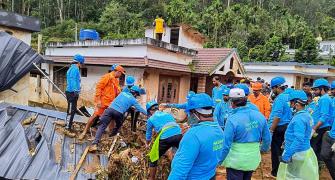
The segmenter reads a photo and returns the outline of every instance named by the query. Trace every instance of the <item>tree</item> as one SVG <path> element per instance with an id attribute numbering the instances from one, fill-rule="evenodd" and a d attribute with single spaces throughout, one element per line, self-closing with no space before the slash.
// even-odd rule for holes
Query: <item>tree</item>
<path id="1" fill-rule="evenodd" d="M 302 46 L 299 48 L 295 55 L 295 60 L 299 62 L 310 63 L 312 63 L 316 61 L 318 54 L 317 45 L 318 45 L 316 40 L 312 33 L 311 32 L 307 32 L 304 37 L 303 40 Z"/>
<path id="2" fill-rule="evenodd" d="M 144 32 L 144 23 L 141 18 L 141 14 L 138 14 L 132 13 L 127 10 L 127 6 L 121 4 L 114 0 L 112 0 L 106 8 L 102 15 L 100 19 L 100 26 L 105 30 L 106 34 L 105 38 L 131 38 L 143 36 Z"/>

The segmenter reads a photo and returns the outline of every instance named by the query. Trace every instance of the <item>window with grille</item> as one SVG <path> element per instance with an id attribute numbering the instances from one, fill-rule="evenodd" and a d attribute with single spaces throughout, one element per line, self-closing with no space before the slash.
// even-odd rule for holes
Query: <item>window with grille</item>
<path id="1" fill-rule="evenodd" d="M 68 67 L 60 66 L 54 66 L 53 69 L 53 81 L 60 89 L 60 91 L 61 89 L 64 93 L 66 89 L 66 72 L 67 74 Z M 59 93 L 59 92 L 53 85 L 53 92 Z"/>

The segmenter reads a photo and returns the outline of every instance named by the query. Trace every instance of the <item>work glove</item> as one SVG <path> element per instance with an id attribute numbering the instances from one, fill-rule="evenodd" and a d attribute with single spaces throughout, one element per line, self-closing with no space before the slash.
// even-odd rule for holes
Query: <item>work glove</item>
<path id="1" fill-rule="evenodd" d="M 334 143 L 331 148 L 334 153 L 335 151 L 335 143 Z"/>

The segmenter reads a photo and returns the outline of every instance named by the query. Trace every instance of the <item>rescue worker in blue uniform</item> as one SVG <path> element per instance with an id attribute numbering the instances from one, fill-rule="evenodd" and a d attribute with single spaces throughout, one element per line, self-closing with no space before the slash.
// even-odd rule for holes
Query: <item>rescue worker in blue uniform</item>
<path id="1" fill-rule="evenodd" d="M 141 89 L 137 86 L 135 84 L 130 90 L 130 92 L 121 92 L 104 112 L 100 119 L 100 124 L 94 140 L 91 147 L 90 146 L 90 151 L 96 151 L 98 148 L 98 144 L 104 132 L 108 125 L 111 121 L 115 121 L 116 126 L 112 131 L 111 136 L 115 136 L 118 132 L 122 125 L 124 117 L 124 113 L 132 106 L 133 106 L 144 115 L 147 115 L 147 111 L 141 107 L 141 105 L 137 102 L 136 97 L 140 96 Z"/>
<path id="2" fill-rule="evenodd" d="M 228 118 L 225 126 L 224 137 L 224 143 L 222 152 L 223 164 L 226 168 L 228 180 L 250 180 L 253 172 L 257 169 L 261 161 L 261 152 L 266 152 L 270 150 L 271 136 L 265 117 L 258 110 L 254 110 L 247 106 L 247 98 L 243 90 L 238 88 L 235 88 L 230 90 L 229 96 L 233 110 L 231 114 Z"/>
<path id="3" fill-rule="evenodd" d="M 159 107 L 157 101 L 149 101 L 146 106 L 147 112 L 150 117 L 147 121 L 146 130 L 146 146 L 148 147 L 151 141 L 152 137 L 152 130 L 154 130 L 158 135 L 153 143 L 152 148 L 149 154 L 150 160 L 149 167 L 150 165 L 149 171 L 150 169 L 149 176 L 149 180 L 154 180 L 156 176 L 157 166 L 158 159 L 168 151 L 171 147 L 178 148 L 180 142 L 182 138 L 181 129 L 171 114 L 165 112 L 159 111 Z"/>
<path id="4" fill-rule="evenodd" d="M 231 104 L 229 100 L 229 93 L 230 89 L 228 88 L 226 88 L 223 92 L 223 101 L 222 101 L 215 106 L 213 117 L 214 115 L 214 121 L 217 121 L 222 129 L 224 129 L 225 123 L 228 117 L 231 112 L 232 108 L 231 109 Z"/>
<path id="5" fill-rule="evenodd" d="M 282 153 L 282 149 L 281 148 L 284 141 L 285 132 L 290 121 L 292 117 L 292 112 L 289 106 L 289 92 L 287 91 L 292 91 L 292 89 L 287 89 L 286 91 L 286 86 L 284 85 L 285 79 L 279 76 L 272 79 L 270 83 L 272 90 L 276 97 L 273 103 L 272 108 L 270 115 L 268 124 L 269 124 L 271 135 L 272 133 L 271 150 L 272 169 L 271 174 L 272 176 L 276 177 L 280 161 L 280 157 Z"/>
<path id="6" fill-rule="evenodd" d="M 139 111 L 136 111 L 134 107 L 130 107 L 128 111 L 127 111 L 129 115 L 130 113 L 131 119 L 131 130 L 132 132 L 136 132 L 137 121 L 140 113 Z M 126 79 L 125 84 L 127 84 L 123 87 L 122 92 L 130 92 L 131 86 L 132 88 L 135 84 L 135 78 L 132 76 L 127 76 Z M 141 87 L 141 90 L 140 95 L 146 94 L 145 93 L 145 92 Z M 126 119 L 127 117 L 125 116 L 124 118 Z"/>
<path id="7" fill-rule="evenodd" d="M 67 72 L 66 77 L 67 81 L 66 92 L 65 91 L 67 101 L 68 103 L 66 120 L 67 122 L 66 128 L 67 130 L 71 130 L 72 129 L 73 121 L 75 114 L 77 110 L 77 103 L 81 89 L 81 84 L 80 86 L 81 80 L 81 76 L 79 68 L 80 68 L 83 63 L 84 65 L 85 60 L 84 56 L 80 55 L 81 54 L 76 54 L 73 58 L 73 62 L 72 62 L 70 67 Z"/>
<path id="8" fill-rule="evenodd" d="M 193 118 L 194 125 L 185 133 L 179 145 L 179 148 L 176 153 L 172 162 L 170 174 L 168 179 L 172 180 L 195 179 L 206 180 L 215 178 L 216 168 L 222 159 L 223 136 L 223 132 L 218 123 L 213 121 L 213 102 L 209 95 L 203 93 L 195 95 L 188 100 L 188 106 L 186 110 L 190 112 L 190 118 Z"/>
<path id="9" fill-rule="evenodd" d="M 218 76 L 214 76 L 216 77 L 213 77 L 212 82 L 215 87 L 212 90 L 212 99 L 214 104 L 214 108 L 220 101 L 221 103 L 223 96 L 222 94 L 224 89 L 227 88 L 227 87 L 220 82 L 220 78 Z"/>
<path id="10" fill-rule="evenodd" d="M 240 84 L 235 85 L 235 88 L 239 88 L 243 90 L 244 90 L 246 98 L 247 97 L 248 97 L 250 93 L 250 91 L 249 87 L 245 84 L 240 83 Z M 254 110 L 259 111 L 258 107 L 256 105 L 252 103 L 248 100 L 247 101 L 247 106 Z"/>
<path id="11" fill-rule="evenodd" d="M 290 105 L 294 110 L 294 115 L 287 128 L 285 135 L 284 151 L 282 155 L 281 162 L 285 164 L 280 165 L 277 178 L 280 179 L 289 179 L 293 177 L 297 179 L 319 179 L 318 166 L 316 155 L 311 147 L 309 139 L 310 139 L 313 124 L 313 120 L 309 112 L 304 108 L 307 104 L 308 99 L 305 92 L 302 90 L 294 90 L 290 95 L 289 99 L 290 101 Z"/>
<path id="12" fill-rule="evenodd" d="M 333 114 L 333 108 L 332 104 L 333 104 L 331 97 L 327 93 L 329 89 L 329 85 L 328 80 L 320 78 L 322 79 L 317 79 L 313 84 L 313 88 L 315 96 L 320 96 L 320 97 L 316 103 L 316 105 L 312 115 L 312 117 L 314 121 L 313 128 L 311 134 L 312 134 L 311 139 L 311 145 L 318 159 L 318 161 L 322 161 L 321 157 L 320 156 L 322 141 L 323 136 L 326 132 L 330 130 L 333 119 L 332 120 Z"/>
<path id="13" fill-rule="evenodd" d="M 323 137 L 321 151 L 321 157 L 322 159 L 325 163 L 327 167 L 332 178 L 333 179 L 335 179 L 335 121 L 333 121 L 331 130 L 330 131 L 325 133 Z"/>
<path id="14" fill-rule="evenodd" d="M 187 101 L 184 103 L 178 104 L 169 103 L 164 105 L 166 107 L 180 109 L 186 109 L 187 107 Z M 195 95 L 195 92 L 191 91 L 189 91 L 187 96 L 186 99 L 186 100 L 188 100 L 193 96 Z"/>

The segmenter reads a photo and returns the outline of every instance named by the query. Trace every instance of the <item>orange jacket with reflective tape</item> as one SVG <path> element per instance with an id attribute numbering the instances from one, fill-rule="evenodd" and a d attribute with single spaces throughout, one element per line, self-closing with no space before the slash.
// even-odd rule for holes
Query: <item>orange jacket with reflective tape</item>
<path id="1" fill-rule="evenodd" d="M 116 79 L 115 76 L 114 72 L 110 72 L 101 77 L 101 78 L 97 84 L 96 86 L 95 103 L 97 103 L 101 102 L 101 105 L 104 106 L 109 106 L 110 104 L 121 91 L 121 89 L 119 85 L 119 81 L 117 77 Z"/>
<path id="2" fill-rule="evenodd" d="M 255 94 L 248 95 L 250 96 L 248 97 L 250 102 L 256 105 L 260 111 L 266 118 L 267 119 L 269 118 L 271 110 L 271 106 L 269 101 L 268 98 L 261 93 L 260 93 L 258 97 L 257 98 L 253 95 Z"/>

